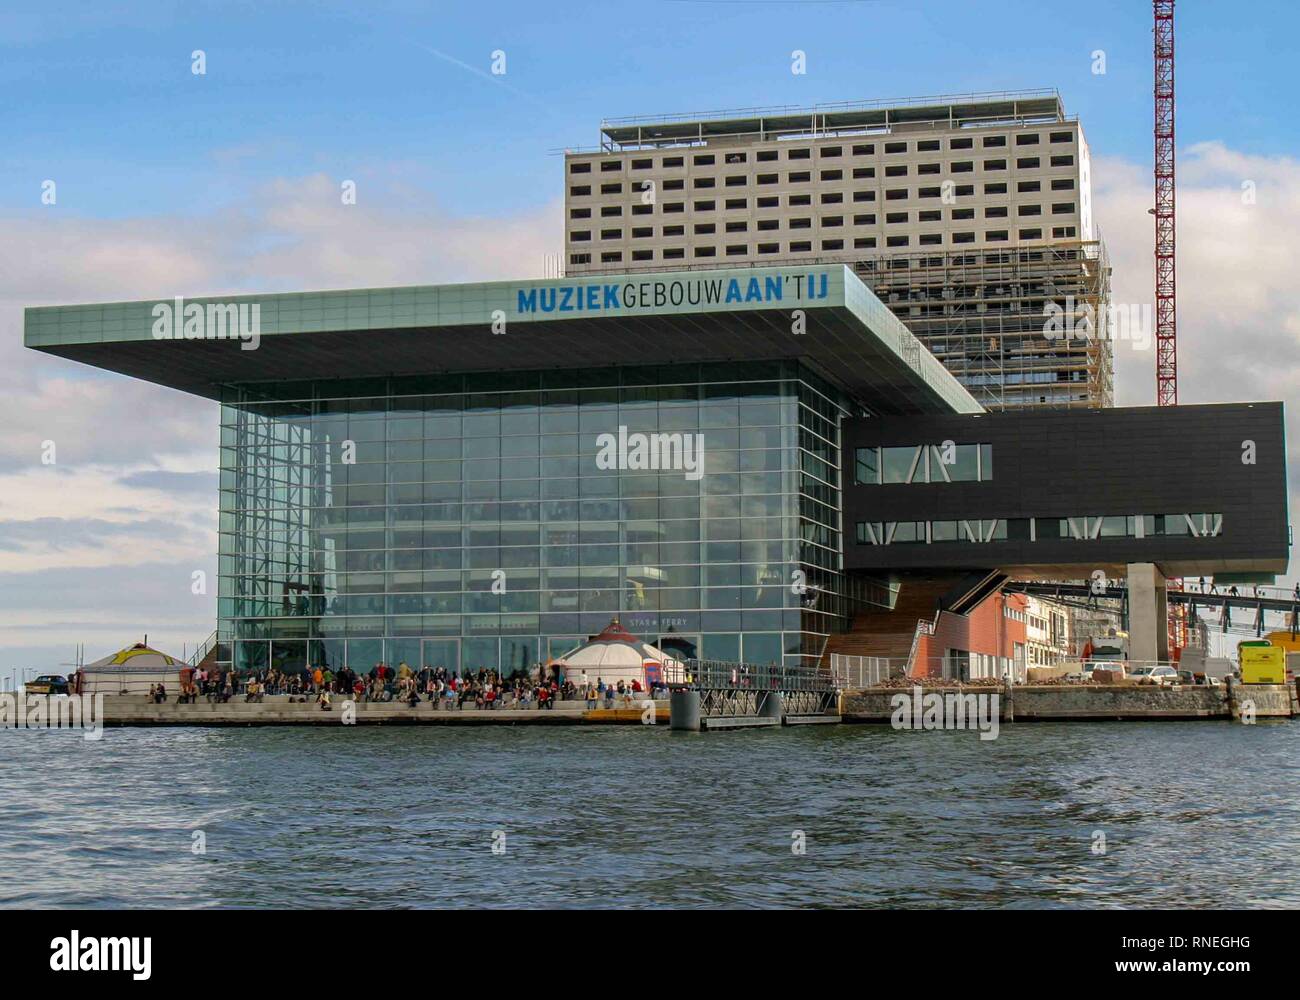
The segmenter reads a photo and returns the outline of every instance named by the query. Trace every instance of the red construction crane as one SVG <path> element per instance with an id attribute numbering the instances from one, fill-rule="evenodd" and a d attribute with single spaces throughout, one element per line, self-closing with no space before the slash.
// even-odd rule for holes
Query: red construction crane
<path id="1" fill-rule="evenodd" d="M 1174 73 L 1174 0 L 1153 0 L 1154 26 L 1154 140 L 1155 216 L 1155 322 L 1157 406 L 1176 405 L 1178 401 L 1176 333 L 1175 218 L 1175 96 Z"/>

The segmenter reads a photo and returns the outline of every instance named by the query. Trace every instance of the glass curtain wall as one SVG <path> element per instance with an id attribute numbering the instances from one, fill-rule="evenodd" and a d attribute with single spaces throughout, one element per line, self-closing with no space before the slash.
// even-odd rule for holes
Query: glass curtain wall
<path id="1" fill-rule="evenodd" d="M 631 632 L 682 653 L 760 663 L 817 659 L 829 632 L 841 629 L 854 608 L 842 574 L 839 424 L 853 408 L 843 396 L 794 361 L 300 382 L 229 387 L 222 409 L 219 626 L 233 636 L 236 667 L 296 669 L 317 665 L 368 670 L 378 662 L 511 671 L 559 655 L 603 628 L 616 614 Z"/>

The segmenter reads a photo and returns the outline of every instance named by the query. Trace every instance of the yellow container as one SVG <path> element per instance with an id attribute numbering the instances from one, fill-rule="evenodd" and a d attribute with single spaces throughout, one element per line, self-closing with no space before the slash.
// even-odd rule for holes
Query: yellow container
<path id="1" fill-rule="evenodd" d="M 1239 649 L 1241 676 L 1244 683 L 1251 684 L 1285 684 L 1286 651 L 1278 646 L 1252 646 L 1242 645 Z"/>

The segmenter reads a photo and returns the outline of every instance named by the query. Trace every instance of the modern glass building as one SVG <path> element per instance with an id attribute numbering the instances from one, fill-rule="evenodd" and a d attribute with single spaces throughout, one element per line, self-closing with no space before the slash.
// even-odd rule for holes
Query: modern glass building
<path id="1" fill-rule="evenodd" d="M 262 296 L 28 309 L 27 346 L 203 395 L 221 402 L 218 623 L 238 667 L 330 665 L 366 670 L 379 661 L 461 669 L 526 667 L 577 645 L 618 615 L 627 629 L 679 655 L 763 663 L 813 661 L 858 608 L 890 601 L 884 580 L 844 572 L 841 427 L 851 417 L 980 411 L 967 393 L 846 267 L 805 271 L 780 268 Z"/>

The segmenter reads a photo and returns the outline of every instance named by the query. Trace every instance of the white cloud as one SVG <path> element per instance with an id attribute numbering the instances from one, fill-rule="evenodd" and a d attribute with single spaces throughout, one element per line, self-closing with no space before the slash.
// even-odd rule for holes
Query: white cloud
<path id="1" fill-rule="evenodd" d="M 218 437 L 217 404 L 22 348 L 22 310 L 24 306 L 246 292 L 435 283 L 542 275 L 545 255 L 559 248 L 560 204 L 553 202 L 528 215 L 507 220 L 458 214 L 428 193 L 413 188 L 405 173 L 359 172 L 357 204 L 343 205 L 338 181 L 319 175 L 275 181 L 217 216 L 105 220 L 70 217 L 57 207 L 0 222 L 7 236 L 0 246 L 0 490 L 0 592 L 40 595 L 5 622 L 0 647 L 50 667 L 66 659 L 79 639 L 114 646 L 149 630 L 173 643 L 202 641 L 213 627 L 213 598 L 189 594 L 191 571 L 208 571 L 215 594 L 216 493 L 189 474 L 216 470 Z M 131 567 L 147 577 L 106 589 L 75 584 L 80 579 L 122 580 Z M 56 465 L 41 464 L 46 441 L 54 441 Z M 113 637 L 114 620 L 125 634 Z"/>

